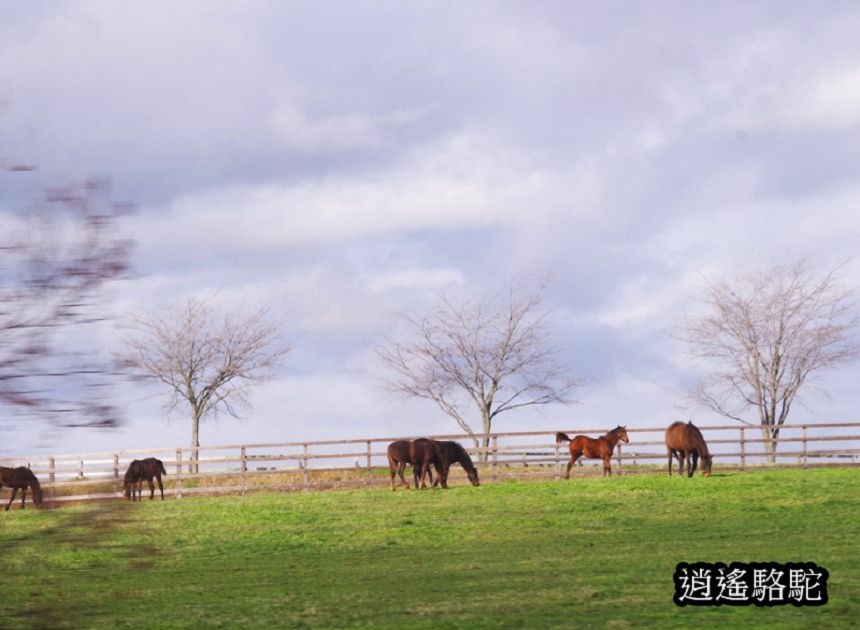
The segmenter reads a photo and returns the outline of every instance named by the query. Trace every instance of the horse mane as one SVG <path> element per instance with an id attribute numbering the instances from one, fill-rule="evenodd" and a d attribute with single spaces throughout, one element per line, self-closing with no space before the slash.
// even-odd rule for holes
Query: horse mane
<path id="1" fill-rule="evenodd" d="M 454 441 L 450 441 L 451 448 L 455 451 L 455 455 L 454 459 L 460 463 L 468 471 L 469 468 L 474 468 L 474 465 L 470 456 L 463 446 L 459 443 Z"/>
<path id="2" fill-rule="evenodd" d="M 711 457 L 706 443 L 701 432 L 698 427 L 697 427 L 690 422 L 687 425 L 690 429 L 689 433 L 694 443 L 696 448 L 699 452 L 699 456 L 705 458 L 709 458 Z"/>

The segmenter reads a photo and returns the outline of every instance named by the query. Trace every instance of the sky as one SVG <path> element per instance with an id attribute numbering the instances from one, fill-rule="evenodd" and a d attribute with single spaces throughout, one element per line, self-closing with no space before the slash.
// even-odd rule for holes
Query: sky
<path id="1" fill-rule="evenodd" d="M 47 185 L 110 175 L 115 199 L 135 202 L 138 212 L 122 221 L 123 234 L 136 241 L 133 276 L 112 286 L 105 301 L 115 319 L 97 334 L 102 353 L 116 349 L 127 317 L 213 294 L 226 313 L 266 305 L 293 351 L 276 378 L 254 390 L 241 422 L 226 416 L 202 424 L 201 443 L 222 444 L 453 433 L 459 428 L 430 402 L 398 399 L 379 385 L 386 373 L 374 350 L 387 333 L 402 331 L 402 314 L 432 309 L 440 292 L 459 298 L 497 291 L 512 279 L 552 276 L 546 290 L 560 359 L 573 376 L 589 379 L 572 404 L 521 410 L 497 417 L 496 431 L 591 430 L 616 426 L 655 427 L 680 419 L 707 425 L 731 423 L 685 402 L 694 369 L 688 351 L 672 333 L 681 317 L 694 312 L 705 281 L 807 256 L 816 271 L 844 262 L 844 287 L 860 287 L 860 40 L 860 9 L 855 2 L 469 2 L 16 2 L 0 0 L 0 162 L 37 164 L 36 172 L 0 172 L 0 213 L 18 209 Z M 165 414 L 163 389 L 122 381 L 113 393 L 127 420 L 117 431 L 57 430 L 43 424 L 1 432 L 0 454 L 118 450 L 187 445 L 191 429 L 185 416 Z M 858 421 L 857 363 L 820 376 L 793 413 L 795 421 Z"/>

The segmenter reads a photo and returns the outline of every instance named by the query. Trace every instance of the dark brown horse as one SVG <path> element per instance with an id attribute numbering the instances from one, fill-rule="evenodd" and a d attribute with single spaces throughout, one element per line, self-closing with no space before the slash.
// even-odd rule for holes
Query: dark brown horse
<path id="1" fill-rule="evenodd" d="M 626 427 L 619 426 L 596 439 L 581 435 L 575 436 L 572 440 L 564 433 L 560 432 L 556 433 L 556 442 L 569 441 L 570 460 L 568 464 L 565 479 L 569 479 L 571 469 L 579 457 L 592 458 L 598 458 L 603 460 L 603 466 L 604 476 L 611 475 L 610 459 L 617 443 L 621 441 L 628 444 L 628 438 Z"/>
<path id="2" fill-rule="evenodd" d="M 391 443 L 387 450 L 391 479 L 392 491 L 396 490 L 395 481 L 395 475 L 399 476 L 404 487 L 409 489 L 409 485 L 403 477 L 406 463 L 413 465 L 413 476 L 416 489 L 418 489 L 420 480 L 420 488 L 426 488 L 425 479 L 428 475 L 432 484 L 432 474 L 429 469 L 431 465 L 436 467 L 437 473 L 441 476 L 445 468 L 437 443 L 427 438 L 419 438 L 412 441 L 398 440 Z"/>
<path id="3" fill-rule="evenodd" d="M 703 475 L 707 477 L 711 476 L 712 459 L 705 441 L 700 430 L 691 423 L 686 423 L 678 421 L 671 424 L 666 430 L 665 439 L 668 455 L 669 477 L 672 473 L 672 464 L 673 456 L 678 458 L 679 474 L 684 475 L 684 464 L 686 459 L 689 478 L 693 476 L 697 467 L 698 461 L 701 457 Z"/>
<path id="4" fill-rule="evenodd" d="M 12 495 L 4 510 L 8 511 L 17 494 L 18 490 L 22 489 L 21 509 L 24 509 L 26 495 L 28 487 L 32 492 L 32 501 L 38 507 L 42 507 L 43 497 L 42 489 L 38 480 L 29 468 L 25 467 L 8 468 L 0 466 L 0 488 L 5 485 L 12 489 Z"/>
<path id="5" fill-rule="evenodd" d="M 161 460 L 154 458 L 147 458 L 143 460 L 133 460 L 130 464 L 124 476 L 123 484 L 125 497 L 133 501 L 135 500 L 140 501 L 143 481 L 147 481 L 149 487 L 151 492 L 150 499 L 153 500 L 154 496 L 154 489 L 153 478 L 156 478 L 161 494 L 161 499 L 164 500 L 163 486 L 161 478 L 162 474 L 167 474 L 163 464 Z"/>
<path id="6" fill-rule="evenodd" d="M 457 442 L 451 441 L 435 441 L 440 450 L 444 464 L 444 469 L 437 477 L 434 486 L 441 482 L 443 488 L 447 488 L 447 479 L 450 467 L 455 462 L 460 464 L 466 472 L 470 481 L 473 486 L 480 486 L 478 472 L 465 448 Z"/>

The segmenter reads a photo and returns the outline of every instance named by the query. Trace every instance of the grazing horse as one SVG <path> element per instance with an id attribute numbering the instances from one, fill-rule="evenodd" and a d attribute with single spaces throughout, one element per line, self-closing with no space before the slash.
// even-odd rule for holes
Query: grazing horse
<path id="1" fill-rule="evenodd" d="M 395 483 L 395 475 L 399 476 L 404 487 L 409 489 L 409 485 L 403 477 L 406 463 L 413 465 L 413 476 L 416 489 L 418 489 L 420 480 L 420 488 L 426 488 L 425 477 L 429 476 L 432 484 L 432 474 L 430 470 L 431 464 L 436 467 L 437 473 L 441 476 L 445 468 L 438 445 L 434 441 L 427 438 L 419 438 L 413 441 L 398 440 L 391 443 L 387 450 L 391 479 L 392 491 L 396 490 Z"/>
<path id="2" fill-rule="evenodd" d="M 569 441 L 570 460 L 568 464 L 565 479 L 569 479 L 570 471 L 576 460 L 582 456 L 586 458 L 598 458 L 603 460 L 603 466 L 604 476 L 611 475 L 610 459 L 618 441 L 628 442 L 626 427 L 618 426 L 614 429 L 596 439 L 581 435 L 575 436 L 572 440 L 564 433 L 560 432 L 556 433 L 556 442 Z"/>
<path id="3" fill-rule="evenodd" d="M 701 457 L 703 475 L 707 477 L 711 476 L 712 457 L 700 430 L 691 423 L 685 423 L 678 421 L 671 424 L 667 429 L 665 435 L 665 442 L 667 447 L 669 476 L 671 477 L 673 456 L 677 457 L 680 475 L 684 475 L 684 463 L 686 458 L 688 477 L 692 477 L 697 467 L 698 461 Z"/>
<path id="4" fill-rule="evenodd" d="M 151 491 L 150 500 L 154 499 L 154 489 L 153 478 L 156 478 L 161 494 L 161 499 L 164 500 L 163 486 L 161 476 L 163 474 L 167 474 L 163 464 L 161 460 L 154 458 L 148 458 L 141 460 L 133 460 L 130 464 L 124 476 L 123 484 L 125 498 L 135 501 L 135 492 L 137 497 L 136 501 L 141 501 L 142 482 L 146 480 Z"/>
<path id="5" fill-rule="evenodd" d="M 29 468 L 25 467 L 8 468 L 0 466 L 0 487 L 4 486 L 9 486 L 12 490 L 11 498 L 5 508 L 8 511 L 17 494 L 18 490 L 22 489 L 21 509 L 24 509 L 26 494 L 29 487 L 32 491 L 32 501 L 38 507 L 42 507 L 43 497 L 42 489 L 38 480 Z"/>
<path id="6" fill-rule="evenodd" d="M 451 464 L 455 462 L 460 464 L 466 472 L 470 481 L 473 486 L 480 486 L 478 472 L 465 448 L 457 442 L 451 441 L 436 441 L 441 453 L 445 466 L 443 470 L 437 477 L 437 480 L 432 484 L 435 486 L 441 482 L 443 488 L 447 489 L 447 480 L 448 474 Z"/>

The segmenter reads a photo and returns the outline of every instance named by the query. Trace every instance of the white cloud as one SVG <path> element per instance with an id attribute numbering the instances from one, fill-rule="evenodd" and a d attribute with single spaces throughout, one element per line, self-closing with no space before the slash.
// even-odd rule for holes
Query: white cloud
<path id="1" fill-rule="evenodd" d="M 369 279 L 368 286 L 372 292 L 377 293 L 392 289 L 435 289 L 450 285 L 465 285 L 465 279 L 461 271 L 451 268 L 427 269 L 411 269 L 402 269 L 377 275 Z"/>
<path id="2" fill-rule="evenodd" d="M 396 111 L 380 115 L 355 112 L 325 116 L 321 115 L 314 117 L 295 104 L 279 104 L 270 115 L 270 124 L 277 134 L 283 147 L 310 154 L 341 154 L 345 152 L 379 149 L 392 141 L 396 134 L 419 122 L 426 116 L 427 112 L 413 111 Z"/>

